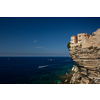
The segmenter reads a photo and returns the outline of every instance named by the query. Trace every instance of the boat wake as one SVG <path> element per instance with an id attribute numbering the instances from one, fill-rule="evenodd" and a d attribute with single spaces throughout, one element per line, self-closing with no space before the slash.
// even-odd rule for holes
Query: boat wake
<path id="1" fill-rule="evenodd" d="M 39 66 L 38 68 L 48 67 L 50 65 L 42 65 L 44 66 Z"/>

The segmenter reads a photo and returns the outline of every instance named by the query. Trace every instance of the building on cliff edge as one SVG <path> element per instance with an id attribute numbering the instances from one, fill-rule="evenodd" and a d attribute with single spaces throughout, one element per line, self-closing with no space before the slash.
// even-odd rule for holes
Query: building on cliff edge
<path id="1" fill-rule="evenodd" d="M 82 48 L 91 47 L 91 46 L 96 47 L 100 47 L 100 28 L 98 29 L 96 29 L 98 30 L 94 32 L 90 35 L 86 33 L 80 33 L 76 35 L 78 36 L 71 36 L 71 41 L 69 42 L 71 42 L 70 46 L 73 47 L 80 45 L 82 45 Z"/>

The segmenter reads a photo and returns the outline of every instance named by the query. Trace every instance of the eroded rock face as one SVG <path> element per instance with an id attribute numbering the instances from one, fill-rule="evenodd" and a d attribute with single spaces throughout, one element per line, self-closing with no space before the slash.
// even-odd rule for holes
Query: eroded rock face
<path id="1" fill-rule="evenodd" d="M 100 82 L 100 48 L 95 47 L 91 48 L 82 48 L 82 46 L 76 46 L 78 47 L 74 47 L 69 49 L 70 51 L 70 56 L 73 60 L 74 62 L 77 66 L 78 67 L 74 66 L 73 66 L 72 70 L 74 73 L 73 72 L 73 77 L 71 79 L 70 83 L 76 83 L 78 82 L 82 84 L 96 83 L 99 84 Z M 79 80 L 80 79 L 82 80 Z"/>
<path id="2" fill-rule="evenodd" d="M 70 81 L 71 84 L 78 83 L 79 83 L 80 77 L 81 79 L 81 73 L 80 75 L 79 68 L 77 66 L 73 65 L 72 72 L 73 73 L 72 77 Z"/>
<path id="3" fill-rule="evenodd" d="M 98 77 L 94 77 L 94 82 L 98 84 L 100 84 L 100 74 Z"/>
<path id="4" fill-rule="evenodd" d="M 72 71 L 76 73 L 79 71 L 78 67 L 74 65 L 73 66 Z"/>
<path id="5" fill-rule="evenodd" d="M 77 66 L 83 66 L 90 69 L 90 68 L 94 68 L 94 69 L 99 66 L 100 66 L 100 48 L 96 48 L 94 47 L 91 49 L 87 48 L 83 48 L 82 50 L 81 46 L 77 46 L 77 47 L 70 48 L 70 56 L 73 60 Z"/>

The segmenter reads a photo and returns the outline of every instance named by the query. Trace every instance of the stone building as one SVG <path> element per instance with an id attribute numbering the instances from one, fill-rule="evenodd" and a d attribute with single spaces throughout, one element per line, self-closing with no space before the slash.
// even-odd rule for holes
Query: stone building
<path id="1" fill-rule="evenodd" d="M 82 38 L 85 37 L 89 37 L 89 34 L 85 33 L 79 33 L 81 34 L 77 34 L 78 39 L 78 43 L 81 43 L 82 42 Z"/>
<path id="2" fill-rule="evenodd" d="M 100 48 L 100 28 L 98 29 L 90 35 L 86 33 L 81 33 L 76 35 L 78 36 L 71 36 L 71 42 L 70 40 L 71 44 L 70 47 L 71 45 L 71 47 L 80 45 L 81 44 L 82 44 L 82 48 L 91 47 L 91 46 Z"/>
<path id="3" fill-rule="evenodd" d="M 71 42 L 70 40 L 71 44 L 73 44 L 77 43 L 77 36 L 71 36 Z"/>

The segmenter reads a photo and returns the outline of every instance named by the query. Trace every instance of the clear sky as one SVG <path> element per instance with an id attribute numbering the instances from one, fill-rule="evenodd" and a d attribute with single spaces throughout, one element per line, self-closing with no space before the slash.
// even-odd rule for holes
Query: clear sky
<path id="1" fill-rule="evenodd" d="M 9 17 L 10 18 L 5 17 L 5 18 L 0 17 L 0 56 L 69 56 L 69 51 L 67 48 L 67 44 L 70 40 L 70 37 L 73 35 L 77 35 L 77 33 L 86 33 L 90 34 L 100 28 L 100 18 L 96 17 L 94 18 L 90 17 L 86 18 L 85 17 L 81 18 L 75 17 L 54 17 L 36 17 L 38 18 L 32 17 L 28 17 L 30 18 L 24 17 L 25 18 L 21 17 L 14 18 L 16 17 L 11 18 Z"/>

